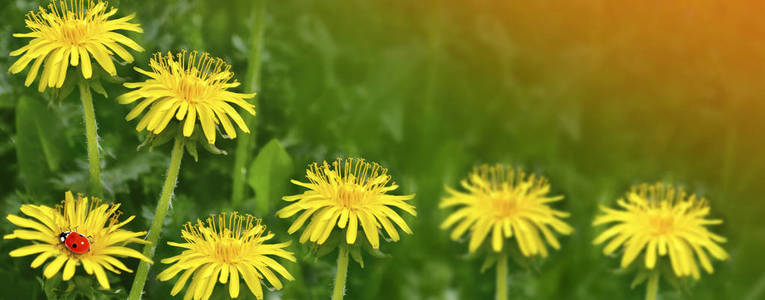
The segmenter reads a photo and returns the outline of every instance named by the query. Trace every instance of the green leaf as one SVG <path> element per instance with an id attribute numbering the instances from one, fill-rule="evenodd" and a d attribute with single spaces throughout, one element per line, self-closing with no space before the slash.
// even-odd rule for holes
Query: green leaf
<path id="1" fill-rule="evenodd" d="M 339 243 L 343 242 L 336 234 L 333 234 L 324 244 L 318 245 L 313 244 L 311 252 L 315 258 L 319 258 L 324 256 L 332 252 L 339 247 Z"/>
<path id="2" fill-rule="evenodd" d="M 255 192 L 256 198 L 256 211 L 262 215 L 267 215 L 273 201 L 278 201 L 284 193 L 293 168 L 293 162 L 289 155 L 276 139 L 271 139 L 262 149 L 252 163 L 249 169 L 247 182 Z"/>
<path id="3" fill-rule="evenodd" d="M 50 173 L 59 170 L 62 159 L 66 152 L 67 145 L 63 139 L 65 135 L 61 131 L 64 127 L 58 117 L 50 107 L 45 105 L 39 98 L 22 97 L 19 101 L 16 112 L 16 148 L 20 172 L 29 191 L 34 195 L 40 195 L 43 191 L 48 190 L 48 180 Z"/>
<path id="4" fill-rule="evenodd" d="M 218 155 L 227 155 L 227 152 L 221 149 L 217 148 L 214 144 L 210 144 L 205 140 L 203 140 L 199 139 L 200 144 L 202 145 L 204 149 L 213 154 Z"/>
<path id="5" fill-rule="evenodd" d="M 191 156 L 192 156 L 195 162 L 198 162 L 198 158 L 197 143 L 193 141 L 189 142 L 186 142 L 185 145 L 186 152 Z"/>
<path id="6" fill-rule="evenodd" d="M 39 279 L 42 281 L 43 291 L 47 299 L 58 299 L 59 297 L 57 296 L 59 288 L 62 282 L 61 274 L 55 274 L 57 275 L 49 279 Z"/>
<path id="7" fill-rule="evenodd" d="M 364 268 L 364 264 L 362 255 L 361 250 L 359 247 L 351 247 L 350 251 L 351 257 L 351 258 L 359 264 L 361 268 Z"/>
<path id="8" fill-rule="evenodd" d="M 159 135 L 155 135 L 151 134 L 151 145 L 150 149 L 156 148 L 165 144 L 170 141 L 178 135 L 177 126 L 167 126 L 169 127 L 162 131 Z"/>
<path id="9" fill-rule="evenodd" d="M 390 257 L 390 254 L 385 253 L 380 250 L 379 248 L 377 249 L 373 248 L 366 238 L 365 236 L 360 242 L 359 247 L 361 247 L 366 252 L 376 258 L 386 258 Z"/>
<path id="10" fill-rule="evenodd" d="M 630 287 L 631 289 L 635 289 L 637 286 L 641 284 L 647 280 L 650 274 L 649 273 L 645 271 L 642 271 L 638 273 L 631 283 Z"/>
<path id="11" fill-rule="evenodd" d="M 108 99 L 108 95 L 106 91 L 100 81 L 101 80 L 91 80 L 89 84 L 90 88 L 97 93 L 102 95 L 106 98 Z"/>
<path id="12" fill-rule="evenodd" d="M 487 256 L 482 265 L 480 269 L 480 273 L 483 273 L 490 268 L 496 264 L 497 260 L 497 256 L 495 255 L 487 255 Z"/>
<path id="13" fill-rule="evenodd" d="M 57 89 L 52 89 L 52 93 L 54 98 L 60 101 L 66 99 L 74 90 L 78 86 L 79 80 L 84 80 L 77 76 L 70 76 L 65 79 L 64 83 L 61 88 Z"/>

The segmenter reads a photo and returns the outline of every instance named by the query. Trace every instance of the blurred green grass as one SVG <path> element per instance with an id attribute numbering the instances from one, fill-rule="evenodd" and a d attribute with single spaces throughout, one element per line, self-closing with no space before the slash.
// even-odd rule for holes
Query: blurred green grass
<path id="1" fill-rule="evenodd" d="M 303 178 L 306 164 L 340 156 L 362 156 L 387 166 L 404 193 L 417 193 L 418 217 L 408 219 L 416 234 L 382 246 L 389 258 L 367 258 L 364 270 L 351 264 L 347 299 L 490 299 L 493 294 L 493 272 L 479 273 L 481 259 L 467 259 L 467 245 L 453 242 L 438 227 L 445 214 L 436 207 L 446 185 L 454 186 L 476 163 L 510 162 L 550 178 L 554 191 L 567 197 L 558 207 L 570 211 L 576 232 L 563 240 L 561 250 L 527 268 L 511 264 L 510 296 L 515 299 L 643 299 L 643 286 L 630 291 L 631 274 L 617 274 L 618 259 L 605 257 L 590 243 L 597 232 L 590 224 L 599 204 L 611 204 L 632 185 L 644 181 L 672 181 L 710 199 L 714 215 L 726 222 L 713 230 L 729 238 L 730 261 L 716 263 L 716 272 L 690 284 L 687 291 L 675 291 L 663 283 L 661 299 L 762 299 L 765 295 L 765 261 L 759 255 L 765 246 L 763 166 L 765 109 L 763 84 L 762 4 L 717 2 L 617 4 L 606 1 L 539 1 L 524 3 L 482 0 L 470 3 L 434 1 L 268 1 L 257 123 L 257 149 L 277 138 L 293 160 L 290 178 Z M 57 103 L 23 85 L 23 76 L 0 73 L 0 210 L 15 214 L 22 203 L 57 203 L 67 189 L 85 192 L 88 175 L 81 110 L 76 95 Z M 136 55 L 136 66 L 145 67 L 151 52 L 184 49 L 206 50 L 229 61 L 241 82 L 245 72 L 252 3 L 242 0 L 225 2 L 202 0 L 132 1 L 112 1 L 122 15 L 135 12 L 146 33 L 134 36 L 148 51 Z M 135 151 L 142 138 L 124 118 L 129 107 L 118 105 L 113 98 L 126 90 L 118 84 L 109 84 L 109 99 L 94 95 L 104 158 L 104 180 L 108 200 L 121 201 L 126 214 L 140 216 L 129 226 L 134 230 L 148 228 L 168 160 L 169 147 Z M 274 218 L 273 212 L 283 205 L 277 196 L 268 199 L 271 212 L 257 212 L 252 190 L 242 207 L 230 207 L 232 157 L 200 153 L 199 161 L 185 160 L 162 240 L 178 240 L 182 223 L 222 210 L 235 209 L 259 215 L 285 241 L 288 221 Z M 286 299 L 327 299 L 331 291 L 334 263 L 333 254 L 317 260 L 308 256 L 308 248 L 294 243 L 300 264 L 291 266 L 297 278 L 277 294 Z M 0 255 L 0 295 L 6 299 L 43 299 L 39 270 L 28 269 L 30 259 Z M 24 31 L 23 14 L 45 1 L 4 1 L 0 6 L 0 53 L 8 53 L 24 43 L 10 34 Z M 146 299 L 165 299 L 172 285 L 149 280 Z M 139 78 L 130 65 L 119 67 L 118 74 L 131 81 Z M 112 276 L 114 287 L 129 288 L 132 276 Z M 1 254 L 25 243 L 13 240 L 0 243 Z M 162 243 L 156 257 L 168 257 L 177 251 Z M 219 141 L 218 147 L 233 153 L 235 141 Z M 7 70 L 14 58 L 0 56 L 0 69 Z M 13 230 L 8 222 L 1 223 L 3 233 Z M 289 185 L 287 193 L 299 192 Z"/>

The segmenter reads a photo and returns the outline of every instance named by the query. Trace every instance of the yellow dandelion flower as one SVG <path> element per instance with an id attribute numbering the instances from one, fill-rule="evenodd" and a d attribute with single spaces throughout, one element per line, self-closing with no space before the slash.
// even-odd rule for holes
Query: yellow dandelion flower
<path id="1" fill-rule="evenodd" d="M 443 199 L 438 207 L 445 208 L 455 206 L 460 207 L 446 218 L 440 228 L 445 229 L 457 224 L 450 235 L 452 239 L 457 240 L 470 229 L 469 252 L 476 252 L 491 231 L 491 249 L 499 253 L 503 247 L 504 239 L 514 236 L 523 256 L 540 255 L 545 258 L 549 253 L 539 233 L 555 249 L 559 249 L 560 245 L 551 228 L 561 234 L 569 235 L 574 229 L 558 218 L 568 217 L 569 213 L 552 209 L 548 203 L 562 200 L 564 196 L 548 196 L 550 185 L 544 177 L 538 177 L 534 174 L 526 175 L 522 170 L 499 164 L 492 166 L 484 165 L 475 168 L 467 180 L 461 181 L 461 185 L 468 191 L 464 193 L 445 187 L 450 196 Z"/>
<path id="2" fill-rule="evenodd" d="M 54 258 L 45 268 L 43 273 L 46 278 L 51 278 L 63 268 L 63 280 L 68 280 L 73 277 L 76 267 L 81 264 L 87 274 L 95 276 L 100 285 L 106 289 L 110 288 L 105 270 L 120 274 L 120 271 L 133 272 L 115 257 L 132 257 L 151 263 L 151 261 L 136 250 L 124 246 L 129 243 L 147 243 L 141 238 L 146 232 L 132 232 L 121 228 L 135 218 L 134 215 L 123 221 L 118 221 L 120 204 L 104 204 L 97 198 L 89 199 L 78 194 L 76 199 L 71 192 L 66 192 L 65 199 L 61 205 L 54 208 L 43 205 L 24 204 L 19 210 L 33 219 L 8 214 L 7 219 L 16 226 L 26 228 L 14 230 L 11 234 L 5 235 L 4 239 L 21 239 L 34 241 L 35 244 L 19 248 L 10 252 L 11 257 L 38 255 L 31 263 L 31 268 L 37 268 L 50 258 Z M 81 244 L 85 249 L 70 248 L 62 242 L 69 232 L 82 239 Z"/>
<path id="3" fill-rule="evenodd" d="M 414 195 L 388 195 L 387 193 L 397 189 L 395 182 L 389 185 L 391 178 L 386 169 L 375 163 L 368 163 L 359 158 L 348 158 L 335 160 L 331 166 L 325 161 L 320 165 L 314 162 L 306 171 L 307 183 L 291 180 L 292 183 L 309 189 L 301 194 L 284 197 L 284 201 L 295 202 L 277 211 L 277 217 L 288 218 L 299 212 L 303 211 L 287 230 L 291 234 L 295 232 L 310 218 L 309 222 L 299 239 L 301 243 L 309 241 L 319 244 L 326 242 L 335 227 L 345 231 L 346 243 L 351 245 L 356 242 L 359 224 L 370 245 L 375 249 L 379 248 L 379 228 L 383 228 L 393 241 L 398 241 L 400 237 L 393 223 L 408 234 L 413 233 L 405 221 L 392 207 L 398 208 L 416 217 L 415 207 L 405 202 L 414 198 Z"/>
<path id="4" fill-rule="evenodd" d="M 228 91 L 229 88 L 240 86 L 238 80 L 230 81 L 235 74 L 229 70 L 232 67 L 219 58 L 214 58 L 206 53 L 200 55 L 195 51 L 188 53 L 184 50 L 174 56 L 171 52 L 166 55 L 157 52 L 150 61 L 151 72 L 136 68 L 135 70 L 149 77 L 145 82 L 125 83 L 124 86 L 135 90 L 122 95 L 118 99 L 119 103 L 124 104 L 132 103 L 139 99 L 144 99 L 128 113 L 125 120 L 131 120 L 139 116 L 147 107 L 152 106 L 139 122 L 136 129 L 141 132 L 145 129 L 154 134 L 160 134 L 174 117 L 179 121 L 183 121 L 183 135 L 187 137 L 192 135 L 197 118 L 201 124 L 202 130 L 209 144 L 214 144 L 216 139 L 216 126 L 221 124 L 226 135 L 230 138 L 236 138 L 236 132 L 229 118 L 231 118 L 243 132 L 250 133 L 241 115 L 228 103 L 235 104 L 251 114 L 255 114 L 254 105 L 244 100 L 254 97 L 255 93 L 245 94 Z"/>
<path id="5" fill-rule="evenodd" d="M 40 66 L 44 65 L 38 88 L 41 93 L 46 87 L 61 88 L 65 80 L 69 66 L 80 67 L 83 77 L 87 79 L 92 77 L 91 56 L 109 75 L 116 76 L 116 70 L 111 58 L 114 53 L 128 63 L 135 59 L 122 45 L 136 51 L 145 50 L 131 39 L 115 31 L 119 30 L 143 32 L 139 24 L 127 22 L 134 18 L 134 14 L 117 19 L 109 20 L 117 12 L 117 8 L 110 8 L 107 2 L 87 0 L 53 0 L 46 9 L 40 7 L 38 12 L 28 12 L 26 19 L 26 26 L 31 32 L 14 34 L 13 37 L 33 38 L 28 44 L 10 53 L 11 56 L 22 56 L 10 67 L 9 72 L 15 74 L 21 72 L 34 60 L 25 82 L 25 86 L 30 86 L 37 76 Z"/>
<path id="6" fill-rule="evenodd" d="M 196 224 L 187 223 L 181 233 L 185 243 L 168 242 L 169 245 L 186 249 L 179 255 L 161 261 L 166 264 L 173 264 L 158 274 L 158 280 L 167 281 L 184 271 L 172 288 L 171 295 L 176 295 L 182 290 L 191 277 L 191 282 L 186 291 L 184 299 L 209 299 L 217 282 L 228 284 L 229 294 L 232 298 L 237 298 L 240 290 L 240 277 L 257 299 L 263 299 L 261 278 L 265 278 L 274 288 L 280 289 L 284 286 L 273 271 L 290 281 L 294 279 L 288 271 L 270 256 L 280 257 L 295 262 L 293 253 L 283 249 L 291 243 L 266 244 L 266 242 L 274 237 L 274 233 L 266 232 L 266 226 L 260 224 L 260 220 L 250 215 L 242 216 L 235 212 L 227 215 L 224 213 L 207 218 L 205 223 L 198 219 Z"/>
<path id="7" fill-rule="evenodd" d="M 596 246 L 610 240 L 603 250 L 607 256 L 623 246 L 624 250 L 621 262 L 623 268 L 628 266 L 642 253 L 645 257 L 645 267 L 653 270 L 659 258 L 668 255 L 674 272 L 678 277 L 689 276 L 696 278 L 700 276 L 696 258 L 708 273 L 714 272 L 707 252 L 720 261 L 728 258 L 728 253 L 717 244 L 724 243 L 726 239 L 709 231 L 705 226 L 721 224 L 722 220 L 705 218 L 710 214 L 710 208 L 704 199 L 697 198 L 695 194 L 688 196 L 684 189 L 658 183 L 653 185 L 643 184 L 632 188 L 625 198 L 618 199 L 617 203 L 622 209 L 601 208 L 604 214 L 599 216 L 594 220 L 593 225 L 611 224 L 609 228 L 597 237 L 594 242 Z"/>

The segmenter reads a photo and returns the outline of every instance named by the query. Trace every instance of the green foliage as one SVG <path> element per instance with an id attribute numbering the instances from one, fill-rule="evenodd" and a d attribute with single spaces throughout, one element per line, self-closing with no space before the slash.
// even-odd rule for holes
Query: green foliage
<path id="1" fill-rule="evenodd" d="M 673 181 L 710 199 L 713 216 L 726 222 L 711 230 L 728 238 L 729 262 L 715 262 L 715 274 L 703 274 L 700 281 L 670 282 L 662 275 L 660 299 L 763 299 L 765 260 L 760 258 L 765 242 L 761 177 L 765 177 L 765 109 L 762 86 L 765 42 L 752 37 L 765 29 L 757 10 L 732 2 L 722 12 L 715 1 L 669 2 L 634 7 L 603 1 L 575 4 L 564 1 L 295 1 L 269 1 L 266 10 L 262 68 L 256 119 L 257 147 L 251 155 L 248 183 L 257 196 L 236 208 L 262 217 L 278 241 L 292 240 L 299 264 L 284 263 L 297 280 L 286 284 L 281 299 L 328 299 L 331 291 L 336 251 L 315 260 L 315 248 L 297 243 L 298 234 L 287 235 L 288 222 L 272 215 L 286 204 L 279 197 L 302 192 L 287 179 L 302 180 L 308 163 L 358 155 L 387 167 L 403 194 L 416 193 L 417 217 L 405 217 L 415 232 L 396 243 L 382 242 L 380 258 L 359 250 L 349 268 L 347 299 L 490 299 L 494 292 L 494 272 L 481 272 L 486 256 L 468 256 L 466 240 L 453 241 L 438 227 L 446 214 L 437 207 L 446 185 L 456 187 L 475 164 L 509 162 L 549 178 L 554 193 L 566 196 L 555 208 L 570 211 L 574 234 L 561 239 L 561 249 L 542 260 L 510 259 L 510 299 L 643 299 L 645 284 L 629 289 L 637 270 L 618 273 L 619 257 L 607 257 L 591 242 L 600 230 L 590 226 L 599 205 L 611 205 L 633 184 L 645 181 Z M 65 191 L 87 192 L 88 175 L 82 110 L 76 91 L 55 102 L 23 85 L 25 73 L 13 75 L 0 72 L 0 210 L 16 214 L 21 203 L 57 204 Z M 171 0 L 167 1 L 119 1 L 117 17 L 134 12 L 145 33 L 127 33 L 148 51 L 136 54 L 136 63 L 116 66 L 119 76 L 129 82 L 146 79 L 132 70 L 133 66 L 146 69 L 152 52 L 185 49 L 208 51 L 229 61 L 240 82 L 247 72 L 252 1 Z M 135 131 L 136 122 L 123 120 L 131 106 L 117 104 L 115 98 L 127 90 L 119 83 L 102 80 L 103 93 L 94 96 L 101 146 L 106 201 L 121 201 L 124 214 L 138 217 L 126 227 L 137 232 L 149 228 L 169 159 L 170 145 L 155 136 L 146 149 L 135 150 L 147 137 Z M 214 155 L 185 144 L 192 159 L 184 159 L 175 195 L 157 250 L 158 259 L 178 254 L 166 241 L 179 242 L 181 224 L 230 208 L 231 182 L 236 140 L 220 139 L 215 146 L 229 155 Z M 37 284 L 43 270 L 29 268 L 30 258 L 9 258 L 6 253 L 26 243 L 4 239 L 0 245 L 0 299 L 46 299 L 44 286 Z M 0 3 L 0 53 L 10 53 L 26 41 L 10 34 L 24 31 L 24 13 L 45 1 L 21 0 Z M 167 265 L 157 262 L 151 269 L 145 299 L 167 299 L 173 283 L 150 280 Z M 112 291 L 128 289 L 132 274 L 112 275 Z M 0 69 L 7 70 L 16 57 L 0 56 Z M 217 287 L 213 299 L 227 299 L 224 288 Z M 14 226 L 0 221 L 0 230 L 7 234 Z M 135 270 L 138 261 L 126 260 L 127 266 Z M 80 267 L 75 276 L 87 276 Z"/>
<path id="2" fill-rule="evenodd" d="M 38 197 L 43 196 L 46 191 L 50 191 L 49 180 L 51 174 L 60 170 L 60 166 L 66 146 L 60 134 L 62 124 L 52 106 L 46 106 L 40 99 L 25 96 L 20 98 L 16 111 L 16 122 L 17 134 L 16 145 L 20 174 L 25 180 L 27 191 Z"/>
<path id="3" fill-rule="evenodd" d="M 100 300 L 123 299 L 128 296 L 125 290 L 105 290 L 99 287 L 95 279 L 91 276 L 75 276 L 71 279 L 67 281 L 63 281 L 60 273 L 49 279 L 37 278 L 41 286 L 47 300 L 56 300 L 61 299 L 66 300 L 89 299 Z"/>
<path id="4" fill-rule="evenodd" d="M 279 204 L 281 198 L 286 192 L 286 188 L 289 183 L 293 167 L 292 159 L 281 145 L 278 140 L 272 139 L 261 149 L 249 168 L 247 181 L 250 186 L 255 192 L 255 211 L 262 216 L 269 213 L 271 208 Z"/>

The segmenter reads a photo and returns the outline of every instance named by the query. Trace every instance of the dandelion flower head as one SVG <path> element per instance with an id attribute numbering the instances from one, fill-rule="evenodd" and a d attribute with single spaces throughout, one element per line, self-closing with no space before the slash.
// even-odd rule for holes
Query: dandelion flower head
<path id="1" fill-rule="evenodd" d="M 118 221 L 121 212 L 117 211 L 121 204 L 104 204 L 97 198 L 89 199 L 78 194 L 76 198 L 68 191 L 62 204 L 54 208 L 43 205 L 23 204 L 20 209 L 27 217 L 8 215 L 7 219 L 13 224 L 24 229 L 16 229 L 11 234 L 5 235 L 3 239 L 20 239 L 32 241 L 35 243 L 10 251 L 10 257 L 37 256 L 31 263 L 31 268 L 37 268 L 51 258 L 54 259 L 44 268 L 43 275 L 47 278 L 51 278 L 63 269 L 63 280 L 68 280 L 72 278 L 78 265 L 82 265 L 87 274 L 94 275 L 101 286 L 107 290 L 110 286 L 105 270 L 119 274 L 123 271 L 132 272 L 118 257 L 132 257 L 151 263 L 149 259 L 136 250 L 125 247 L 130 243 L 147 244 L 142 238 L 147 232 L 133 232 L 121 228 L 135 218 L 132 215 L 123 221 Z M 68 231 L 75 231 L 90 239 L 90 248 L 88 252 L 80 254 L 71 251 L 60 241 L 60 235 Z"/>
<path id="2" fill-rule="evenodd" d="M 356 244 L 359 226 L 369 243 L 375 249 L 379 248 L 381 228 L 387 233 L 391 240 L 398 241 L 400 237 L 394 222 L 403 232 L 411 234 L 411 230 L 403 218 L 392 208 L 397 208 L 412 215 L 416 215 L 415 207 L 408 203 L 415 195 L 391 195 L 387 193 L 397 189 L 398 185 L 391 182 L 391 178 L 386 169 L 375 163 L 369 163 L 359 158 L 336 159 L 331 165 L 326 162 L 312 164 L 306 171 L 307 182 L 292 180 L 292 183 L 308 189 L 301 194 L 284 197 L 284 201 L 293 202 L 277 212 L 279 218 L 288 218 L 300 212 L 288 230 L 291 235 L 308 222 L 300 238 L 301 243 L 310 241 L 320 245 L 325 243 L 336 228 L 343 234 L 348 245 Z"/>
<path id="3" fill-rule="evenodd" d="M 41 93 L 47 88 L 61 88 L 65 81 L 70 66 L 79 67 L 84 78 L 89 79 L 93 74 L 92 58 L 111 76 L 116 76 L 116 69 L 111 57 L 115 54 L 128 63 L 135 59 L 123 46 L 136 51 L 145 50 L 134 41 L 120 33 L 116 32 L 120 30 L 138 32 L 143 32 L 140 25 L 128 22 L 134 18 L 134 14 L 115 19 L 108 19 L 117 13 L 117 9 L 109 7 L 107 2 L 88 0 L 53 0 L 46 8 L 40 7 L 37 12 L 31 10 L 26 17 L 26 26 L 31 32 L 14 34 L 13 37 L 33 38 L 28 44 L 10 53 L 11 56 L 22 56 L 10 67 L 9 72 L 15 74 L 20 72 L 32 63 L 24 84 L 29 87 L 36 78 L 42 65 L 43 70 L 39 82 L 38 89 Z"/>
<path id="4" fill-rule="evenodd" d="M 552 209 L 549 204 L 563 199 L 563 196 L 549 196 L 550 185 L 546 179 L 532 174 L 528 175 L 521 170 L 501 164 L 491 166 L 485 165 L 475 168 L 466 180 L 462 180 L 461 185 L 467 192 L 461 192 L 448 187 L 446 189 L 449 194 L 440 204 L 441 208 L 458 207 L 455 211 L 449 215 L 441 225 L 442 230 L 456 225 L 450 235 L 452 239 L 457 240 L 470 230 L 469 251 L 474 252 L 480 247 L 485 239 L 490 235 L 491 249 L 495 252 L 502 251 L 505 239 L 514 237 L 522 254 L 527 257 L 535 255 L 548 256 L 548 251 L 544 241 L 556 250 L 561 246 L 553 231 L 566 235 L 571 234 L 574 229 L 560 219 L 570 216 L 567 212 Z"/>
<path id="5" fill-rule="evenodd" d="M 146 130 L 157 135 L 167 128 L 169 123 L 174 119 L 182 123 L 182 132 L 185 137 L 190 137 L 194 131 L 198 119 L 208 144 L 214 144 L 216 139 L 216 129 L 220 124 L 228 138 L 235 138 L 237 134 L 231 120 L 244 132 L 250 132 L 239 113 L 231 104 L 235 104 L 251 114 L 255 114 L 254 105 L 244 100 L 255 97 L 255 92 L 248 95 L 227 90 L 241 85 L 237 80 L 231 81 L 234 75 L 230 66 L 221 59 L 212 57 L 208 53 L 188 52 L 184 50 L 174 55 L 169 52 L 165 55 L 157 52 L 150 61 L 151 72 L 136 67 L 135 70 L 150 78 L 142 82 L 125 83 L 124 86 L 133 90 L 122 95 L 117 100 L 122 104 L 129 104 L 142 99 L 126 116 L 126 120 L 135 119 L 148 108 L 148 112 L 139 120 L 136 130 L 141 131 Z"/>
<path id="6" fill-rule="evenodd" d="M 279 257 L 295 262 L 294 254 L 284 249 L 290 242 L 271 244 L 266 242 L 274 238 L 274 234 L 266 231 L 266 226 L 260 224 L 260 220 L 250 215 L 242 216 L 235 212 L 228 214 L 224 213 L 207 218 L 205 223 L 198 219 L 196 224 L 187 223 L 181 233 L 185 243 L 168 242 L 169 245 L 185 249 L 181 254 L 162 260 L 164 264 L 172 264 L 158 275 L 158 280 L 167 281 L 181 274 L 172 289 L 171 295 L 177 295 L 191 278 L 191 282 L 186 289 L 184 299 L 209 299 L 217 283 L 227 284 L 230 297 L 237 298 L 240 292 L 240 277 L 257 299 L 263 299 L 261 279 L 265 278 L 274 288 L 280 289 L 284 286 L 274 271 L 288 280 L 295 280 L 288 271 L 272 257 Z"/>
<path id="7" fill-rule="evenodd" d="M 593 226 L 608 224 L 608 228 L 595 239 L 595 245 L 607 242 L 603 254 L 610 255 L 620 248 L 624 249 L 620 266 L 626 269 L 640 254 L 644 254 L 644 264 L 647 269 L 654 269 L 660 257 L 668 256 L 674 273 L 679 277 L 691 276 L 699 279 L 700 274 L 697 262 L 710 274 L 714 271 L 708 254 L 719 260 L 726 260 L 729 254 L 717 244 L 724 243 L 726 239 L 709 231 L 706 226 L 721 224 L 723 220 L 707 218 L 710 212 L 710 208 L 706 200 L 698 197 L 694 194 L 689 196 L 684 189 L 660 183 L 650 185 L 644 184 L 633 187 L 627 195 L 617 201 L 619 210 L 601 206 L 602 214 L 595 219 Z"/>

